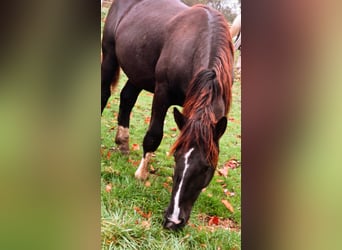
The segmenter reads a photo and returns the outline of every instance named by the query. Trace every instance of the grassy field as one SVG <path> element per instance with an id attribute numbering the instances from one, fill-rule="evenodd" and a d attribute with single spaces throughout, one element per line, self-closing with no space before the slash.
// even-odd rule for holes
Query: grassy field
<path id="1" fill-rule="evenodd" d="M 162 228 L 162 219 L 164 211 L 170 202 L 174 161 L 172 156 L 168 156 L 168 151 L 178 136 L 179 132 L 173 119 L 172 108 L 169 109 L 165 122 L 163 140 L 149 166 L 154 171 L 146 182 L 137 181 L 133 176 L 142 156 L 142 141 L 148 126 L 153 95 L 147 92 L 141 93 L 131 115 L 130 140 L 131 151 L 129 156 L 124 156 L 116 151 L 114 140 L 117 126 L 117 116 L 119 104 L 119 93 L 127 79 L 125 75 L 121 74 L 120 82 L 109 101 L 101 119 L 101 184 L 101 221 L 102 249 L 240 249 L 241 235 L 241 155 L 240 102 L 240 80 L 235 81 L 233 89 L 233 102 L 229 116 L 228 129 L 220 141 L 220 154 L 219 163 L 214 178 L 206 189 L 202 193 L 195 204 L 188 225 L 181 231 L 177 232 L 167 231 Z M 227 201 L 231 206 L 225 206 L 222 200 Z M 105 7 L 101 16 L 104 17 L 106 12 Z"/>

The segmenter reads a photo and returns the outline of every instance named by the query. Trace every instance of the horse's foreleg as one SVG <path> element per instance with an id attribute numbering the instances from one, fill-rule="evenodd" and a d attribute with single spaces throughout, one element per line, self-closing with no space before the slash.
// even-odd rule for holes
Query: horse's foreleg
<path id="1" fill-rule="evenodd" d="M 159 146 L 161 142 L 163 135 L 164 120 L 166 115 L 166 113 L 169 107 L 170 106 L 166 87 L 159 85 L 156 90 L 153 100 L 152 108 L 152 112 L 150 124 L 147 132 L 144 138 L 143 145 L 143 157 L 139 166 L 135 173 L 135 178 L 143 180 L 147 178 L 149 173 L 148 168 L 149 161 L 153 153 Z"/>
<path id="2" fill-rule="evenodd" d="M 122 90 L 120 94 L 120 104 L 118 118 L 118 128 L 115 140 L 115 143 L 119 146 L 119 150 L 124 154 L 129 154 L 129 132 L 130 114 L 132 109 L 136 102 L 138 96 L 141 90 L 135 86 L 128 80 L 126 84 Z"/>

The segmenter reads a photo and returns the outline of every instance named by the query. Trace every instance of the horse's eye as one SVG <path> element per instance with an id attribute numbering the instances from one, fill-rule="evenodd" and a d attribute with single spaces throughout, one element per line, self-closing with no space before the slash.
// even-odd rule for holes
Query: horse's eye
<path id="1" fill-rule="evenodd" d="M 176 149 L 173 153 L 173 157 L 176 157 L 177 153 L 177 151 Z"/>
<path id="2" fill-rule="evenodd" d="M 178 155 L 179 149 L 178 147 L 177 149 L 175 149 L 173 153 L 173 157 L 176 157 Z"/>
<path id="3" fill-rule="evenodd" d="M 205 165 L 202 169 L 202 173 L 206 173 L 211 170 L 212 167 L 209 165 Z"/>

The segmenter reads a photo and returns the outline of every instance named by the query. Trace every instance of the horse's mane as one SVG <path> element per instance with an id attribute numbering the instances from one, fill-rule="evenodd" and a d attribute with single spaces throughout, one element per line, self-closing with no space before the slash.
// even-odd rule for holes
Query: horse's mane
<path id="1" fill-rule="evenodd" d="M 183 113 L 187 120 L 183 128 L 179 137 L 171 149 L 172 152 L 181 147 L 184 152 L 190 148 L 190 143 L 194 141 L 202 148 L 208 161 L 216 168 L 218 160 L 219 149 L 214 137 L 214 131 L 217 120 L 222 117 L 215 117 L 214 108 L 214 102 L 220 98 L 224 101 L 224 115 L 228 113 L 231 102 L 232 71 L 233 59 L 233 46 L 230 35 L 228 26 L 224 18 L 217 12 L 213 12 L 215 21 L 211 34 L 214 54 L 210 56 L 209 69 L 201 69 L 193 78 L 189 85 L 185 99 Z"/>

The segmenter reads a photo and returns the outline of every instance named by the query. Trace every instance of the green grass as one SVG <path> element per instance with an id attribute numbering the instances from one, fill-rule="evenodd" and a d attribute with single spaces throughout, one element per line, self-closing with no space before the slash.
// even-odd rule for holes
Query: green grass
<path id="1" fill-rule="evenodd" d="M 102 249 L 240 249 L 241 235 L 240 229 L 241 225 L 241 167 L 230 169 L 227 178 L 219 175 L 217 170 L 213 179 L 207 188 L 198 198 L 192 211 L 188 225 L 181 231 L 175 232 L 162 229 L 162 218 L 171 196 L 172 179 L 174 162 L 173 157 L 167 156 L 168 151 L 180 132 L 172 130 L 177 126 L 173 119 L 172 108 L 169 109 L 165 122 L 163 140 L 150 164 L 157 171 L 148 178 L 149 185 L 134 178 L 134 173 L 142 156 L 142 142 L 148 126 L 144 119 L 150 116 L 151 105 L 153 96 L 149 92 L 142 91 L 132 112 L 130 132 L 130 145 L 139 144 L 141 149 L 130 152 L 129 156 L 123 156 L 114 149 L 115 145 L 114 141 L 117 125 L 117 116 L 119 104 L 119 93 L 127 79 L 125 75 L 121 74 L 120 82 L 109 101 L 108 107 L 104 110 L 101 120 L 101 221 Z M 233 158 L 241 162 L 241 132 L 240 125 L 241 117 L 240 112 L 241 104 L 240 82 L 235 82 L 233 89 L 233 102 L 229 116 L 228 129 L 220 141 L 220 156 L 217 168 L 222 168 L 223 164 Z M 208 219 L 212 216 L 218 216 L 220 225 L 214 226 L 208 226 Z M 233 206 L 235 212 L 231 212 L 221 203 L 222 199 L 228 200 Z M 105 188 L 107 184 L 112 184 L 111 192 L 106 192 Z M 236 194 L 233 196 L 228 196 L 224 193 L 224 189 Z"/>

